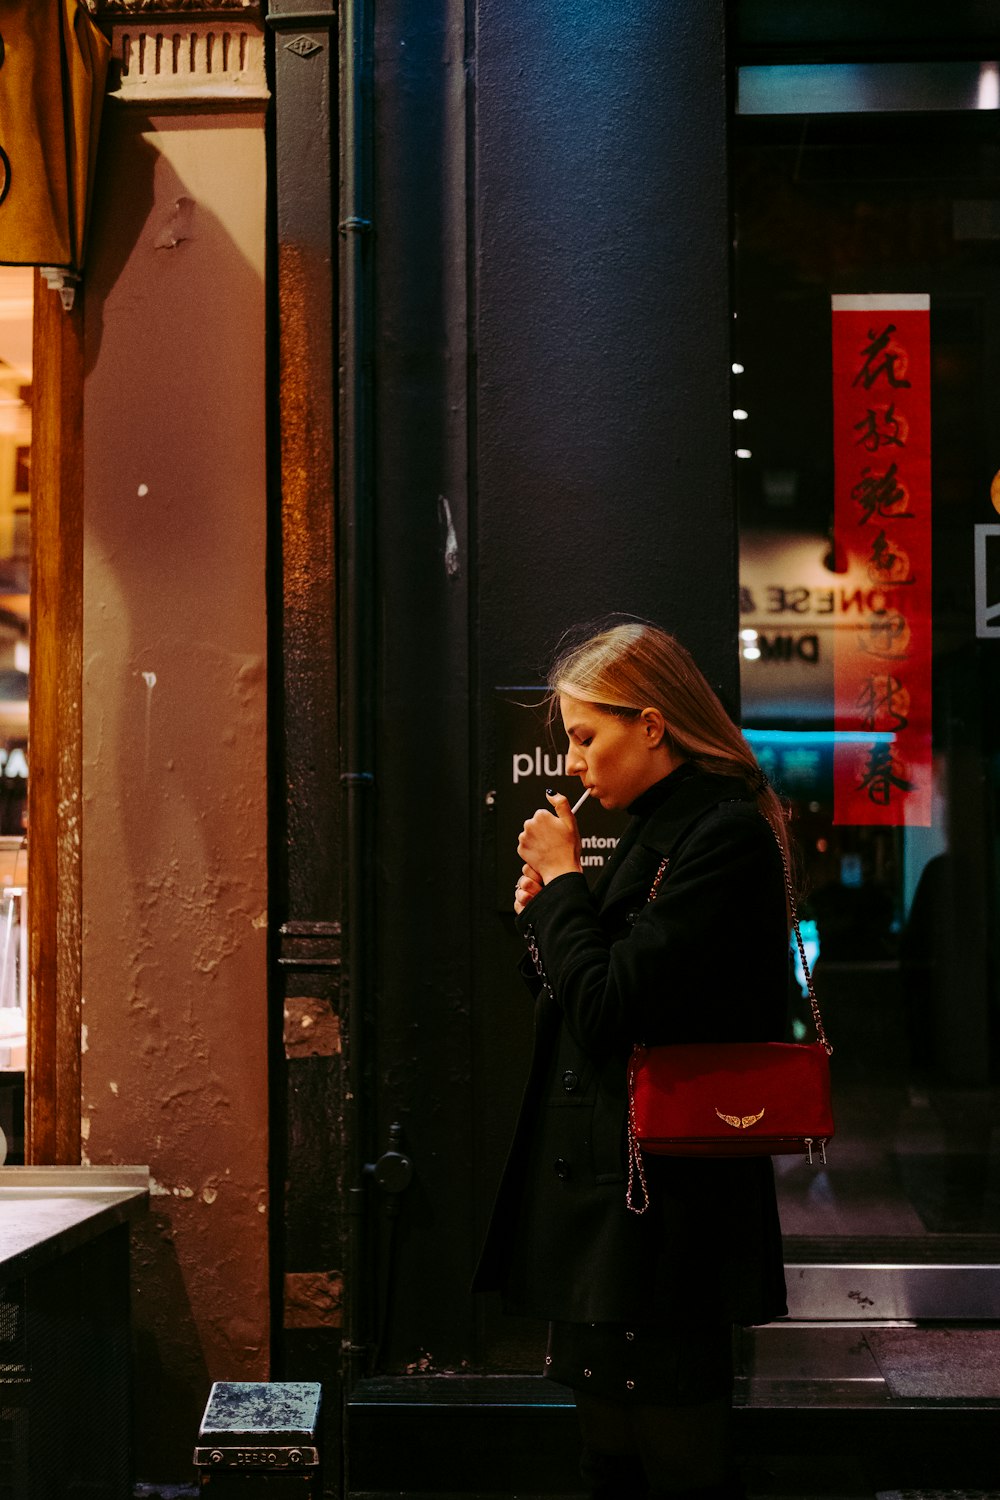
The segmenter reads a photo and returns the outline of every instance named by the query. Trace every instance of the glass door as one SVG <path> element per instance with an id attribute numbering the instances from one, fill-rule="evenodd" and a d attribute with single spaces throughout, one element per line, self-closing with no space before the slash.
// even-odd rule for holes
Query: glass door
<path id="1" fill-rule="evenodd" d="M 741 676 L 744 724 L 769 775 L 791 804 L 801 861 L 802 909 L 833 1056 L 837 1130 L 827 1169 L 777 1159 L 782 1217 L 793 1260 L 875 1262 L 898 1267 L 983 1266 L 1000 1259 L 1000 967 L 998 963 L 998 774 L 1000 770 L 1000 637 L 990 613 L 1000 594 L 1000 327 L 1000 96 L 995 65 L 969 65 L 961 80 L 952 69 L 741 69 L 741 109 L 734 126 L 735 216 L 734 427 L 741 523 Z M 991 1276 L 935 1282 L 933 1316 L 997 1317 Z M 897 308 L 911 297 L 927 309 L 929 412 L 921 411 Z M 870 309 L 846 374 L 833 328 L 838 305 Z M 863 639 L 878 663 L 864 679 L 871 698 L 844 714 L 844 673 L 856 670 Z M 870 421 L 837 427 L 838 379 L 844 391 L 867 391 Z M 929 445 L 929 483 L 912 483 L 914 443 Z M 887 1315 L 928 1315 L 905 1292 L 888 1298 Z M 793 1021 L 797 1037 L 810 1034 L 805 996 Z M 920 587 L 927 591 L 918 623 L 907 614 Z M 854 564 L 863 534 L 869 563 L 859 579 Z M 903 760 L 904 730 L 925 726 Z"/>

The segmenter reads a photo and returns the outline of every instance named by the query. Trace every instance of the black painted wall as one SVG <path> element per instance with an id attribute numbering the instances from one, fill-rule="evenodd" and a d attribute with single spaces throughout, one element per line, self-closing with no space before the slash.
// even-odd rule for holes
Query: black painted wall
<path id="1" fill-rule="evenodd" d="M 516 952 L 509 923 L 494 910 L 494 851 L 487 794 L 496 784 L 492 713 L 494 685 L 535 681 L 565 626 L 614 609 L 651 615 L 679 633 L 732 702 L 736 687 L 736 530 L 731 483 L 726 96 L 722 0 L 667 4 L 484 0 L 380 0 L 375 41 L 376 506 L 380 677 L 377 746 L 377 981 L 370 999 L 370 1151 L 379 1152 L 397 1120 L 416 1169 L 414 1184 L 395 1200 L 372 1192 L 371 1245 L 378 1369 L 534 1368 L 537 1330 L 514 1330 L 471 1300 L 467 1286 L 525 1070 L 531 1018 L 510 967 Z"/>
<path id="2" fill-rule="evenodd" d="M 481 0 L 477 43 L 475 243 L 478 369 L 477 552 L 482 673 L 486 681 L 531 680 L 566 624 L 613 609 L 653 616 L 683 636 L 714 680 L 735 688 L 735 532 L 732 508 L 729 404 L 726 99 L 722 1 L 608 4 L 544 0 L 523 9 L 498 0 Z"/>

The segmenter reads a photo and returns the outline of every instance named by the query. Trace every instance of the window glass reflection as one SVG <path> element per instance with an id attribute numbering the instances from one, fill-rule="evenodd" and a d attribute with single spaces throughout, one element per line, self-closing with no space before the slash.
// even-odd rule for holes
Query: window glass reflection
<path id="1" fill-rule="evenodd" d="M 814 1172 L 794 1158 L 777 1160 L 786 1234 L 816 1237 L 904 1238 L 959 1255 L 980 1253 L 985 1237 L 1000 1236 L 1000 1133 L 998 1129 L 997 772 L 1000 767 L 999 640 L 976 635 L 976 528 L 997 521 L 1000 365 L 996 303 L 1000 244 L 1000 152 L 982 114 L 904 120 L 885 115 L 737 120 L 737 240 L 733 407 L 747 414 L 732 426 L 741 512 L 740 660 L 744 722 L 769 775 L 794 805 L 818 991 L 832 1042 L 838 1131 L 828 1172 Z M 931 708 L 930 827 L 835 822 L 835 661 L 853 621 L 879 612 L 872 581 L 845 552 L 834 523 L 832 295 L 922 292 L 930 297 L 932 619 L 930 685 L 916 708 Z M 796 1034 L 812 1034 L 804 995 L 794 1018 Z M 891 752 L 894 734 L 887 718 L 875 734 Z"/>

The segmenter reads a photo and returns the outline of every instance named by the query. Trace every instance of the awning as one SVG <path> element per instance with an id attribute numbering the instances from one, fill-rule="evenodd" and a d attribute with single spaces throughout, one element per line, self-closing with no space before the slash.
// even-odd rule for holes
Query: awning
<path id="1" fill-rule="evenodd" d="M 87 223 L 110 45 L 79 0 L 6 0 L 0 7 L 0 263 L 57 267 L 78 273 L 83 265 Z"/>

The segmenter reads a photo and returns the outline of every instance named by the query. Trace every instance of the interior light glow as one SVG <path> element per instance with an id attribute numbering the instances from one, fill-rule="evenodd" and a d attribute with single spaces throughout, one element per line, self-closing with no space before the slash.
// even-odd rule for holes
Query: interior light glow
<path id="1" fill-rule="evenodd" d="M 746 420 L 748 417 L 748 411 L 737 407 L 732 414 L 734 419 L 739 420 Z"/>
<path id="2" fill-rule="evenodd" d="M 734 362 L 731 367 L 733 374 L 743 374 L 745 367 L 740 363 Z"/>
<path id="3" fill-rule="evenodd" d="M 977 90 L 977 109 L 997 110 L 1000 106 L 1000 65 L 996 62 L 984 62 L 980 63 Z"/>
<path id="4" fill-rule="evenodd" d="M 748 459 L 752 457 L 752 450 L 745 448 L 738 448 L 735 452 L 736 456 L 741 459 Z"/>
<path id="5" fill-rule="evenodd" d="M 759 647 L 755 645 L 746 645 L 743 649 L 742 654 L 745 660 L 756 660 L 760 658 L 762 653 Z"/>
<path id="6" fill-rule="evenodd" d="M 741 630 L 740 635 L 741 640 L 749 642 L 755 642 L 758 638 L 758 633 L 755 629 L 747 627 Z"/>

